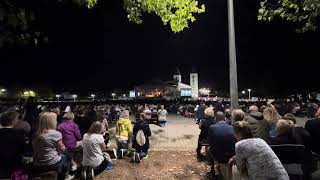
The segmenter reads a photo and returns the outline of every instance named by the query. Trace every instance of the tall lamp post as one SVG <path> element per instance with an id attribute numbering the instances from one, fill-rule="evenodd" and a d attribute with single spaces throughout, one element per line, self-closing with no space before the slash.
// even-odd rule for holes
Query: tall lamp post
<path id="1" fill-rule="evenodd" d="M 230 94 L 231 108 L 234 109 L 238 108 L 239 104 L 238 103 L 238 91 L 237 72 L 236 54 L 235 37 L 234 17 L 234 11 L 233 0 L 229 0 L 227 1 L 228 5 L 228 25 L 229 45 L 229 66 L 230 90 Z"/>
<path id="2" fill-rule="evenodd" d="M 61 96 L 62 95 L 58 94 L 56 96 L 58 103 L 59 101 L 59 100 Z"/>
<path id="3" fill-rule="evenodd" d="M 96 95 L 95 94 L 91 94 L 92 100 L 95 101 L 95 97 Z"/>
<path id="4" fill-rule="evenodd" d="M 79 97 L 75 94 L 72 95 L 72 96 L 74 100 L 74 102 L 76 102 L 76 98 Z"/>
<path id="5" fill-rule="evenodd" d="M 248 89 L 249 101 L 251 101 L 251 89 Z"/>
<path id="6" fill-rule="evenodd" d="M 111 94 L 113 98 L 114 101 L 115 99 L 116 94 L 114 93 Z"/>

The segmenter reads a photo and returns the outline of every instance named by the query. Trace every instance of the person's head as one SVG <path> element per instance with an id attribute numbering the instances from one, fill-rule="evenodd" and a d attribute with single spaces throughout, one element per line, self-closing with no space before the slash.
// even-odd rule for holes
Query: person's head
<path id="1" fill-rule="evenodd" d="M 55 107 L 57 108 L 52 108 L 54 109 L 50 110 L 58 115 L 60 115 L 61 112 L 59 107 Z"/>
<path id="2" fill-rule="evenodd" d="M 287 120 L 282 119 L 278 120 L 278 121 L 276 125 L 276 129 L 279 135 L 289 134 L 292 133 L 294 127 L 294 123 L 290 120 Z"/>
<path id="3" fill-rule="evenodd" d="M 232 116 L 231 110 L 229 109 L 225 109 L 224 113 L 226 118 L 231 118 Z"/>
<path id="4" fill-rule="evenodd" d="M 55 130 L 57 126 L 57 114 L 56 114 L 52 112 L 45 112 L 41 114 L 39 120 L 39 126 L 37 131 L 37 135 L 40 136 L 44 134 L 49 130 Z"/>
<path id="5" fill-rule="evenodd" d="M 1 126 L 5 127 L 12 126 L 13 126 L 13 125 L 18 119 L 19 115 L 20 114 L 14 111 L 7 111 L 0 114 L 0 122 Z"/>
<path id="6" fill-rule="evenodd" d="M 222 111 L 218 111 L 215 116 L 217 121 L 224 121 L 225 119 L 224 113 Z"/>
<path id="7" fill-rule="evenodd" d="M 234 130 L 236 139 L 239 141 L 245 139 L 253 138 L 253 136 L 251 128 L 250 129 L 249 125 L 247 121 L 238 121 L 233 124 L 233 126 Z"/>
<path id="8" fill-rule="evenodd" d="M 213 107 L 209 107 L 205 109 L 204 113 L 206 118 L 214 118 L 215 116 L 214 117 L 214 112 Z"/>
<path id="9" fill-rule="evenodd" d="M 164 109 L 164 105 L 162 105 L 159 107 L 163 110 Z"/>
<path id="10" fill-rule="evenodd" d="M 277 123 L 278 120 L 282 118 L 281 117 L 277 111 L 274 106 L 269 106 L 265 108 L 263 112 L 263 116 L 266 121 L 270 124 L 274 124 Z"/>
<path id="11" fill-rule="evenodd" d="M 245 119 L 245 113 L 240 109 L 236 109 L 232 111 L 232 118 L 233 122 L 242 121 Z"/>
<path id="12" fill-rule="evenodd" d="M 75 118 L 73 113 L 71 112 L 66 112 L 63 117 L 65 120 L 74 120 L 74 118 Z"/>
<path id="13" fill-rule="evenodd" d="M 96 120 L 102 122 L 106 119 L 106 116 L 104 112 L 102 111 L 98 111 L 97 114 Z"/>
<path id="14" fill-rule="evenodd" d="M 91 125 L 88 132 L 90 134 L 101 134 L 103 129 L 103 124 L 99 121 L 94 121 Z"/>
<path id="15" fill-rule="evenodd" d="M 255 105 L 251 105 L 249 108 L 249 112 L 254 111 L 258 111 L 258 107 Z"/>
<path id="16" fill-rule="evenodd" d="M 129 115 L 130 117 L 129 112 L 128 110 L 125 110 L 121 112 L 120 117 L 120 118 L 129 119 Z"/>
<path id="17" fill-rule="evenodd" d="M 291 114 L 292 113 L 288 113 L 284 115 L 283 118 L 285 120 L 289 120 L 293 122 L 295 124 L 296 124 L 296 120 L 295 115 Z"/>

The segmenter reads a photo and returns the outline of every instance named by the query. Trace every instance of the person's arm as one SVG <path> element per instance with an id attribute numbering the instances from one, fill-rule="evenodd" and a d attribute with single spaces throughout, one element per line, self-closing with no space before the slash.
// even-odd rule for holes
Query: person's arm
<path id="1" fill-rule="evenodd" d="M 98 142 L 100 147 L 102 151 L 107 151 L 107 147 L 104 141 L 104 139 L 102 135 L 99 135 L 97 139 L 98 139 Z"/>
<path id="2" fill-rule="evenodd" d="M 65 145 L 63 143 L 61 138 L 57 143 L 57 151 L 60 152 L 60 153 L 65 151 L 66 149 Z"/>
<path id="3" fill-rule="evenodd" d="M 102 152 L 107 151 L 107 147 L 105 143 L 101 143 L 100 145 L 99 143 L 101 150 L 104 151 Z"/>

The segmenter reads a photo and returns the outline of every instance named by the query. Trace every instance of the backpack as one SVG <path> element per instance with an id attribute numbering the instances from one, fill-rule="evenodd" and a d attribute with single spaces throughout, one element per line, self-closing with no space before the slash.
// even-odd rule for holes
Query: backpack
<path id="1" fill-rule="evenodd" d="M 137 143 L 140 147 L 141 146 L 145 145 L 146 141 L 146 138 L 144 133 L 143 130 L 139 130 L 137 133 L 136 138 Z"/>

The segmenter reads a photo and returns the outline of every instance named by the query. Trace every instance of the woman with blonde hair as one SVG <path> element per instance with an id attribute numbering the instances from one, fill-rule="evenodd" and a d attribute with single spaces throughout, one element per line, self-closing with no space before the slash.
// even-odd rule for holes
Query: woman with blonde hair
<path id="1" fill-rule="evenodd" d="M 36 168 L 34 168 L 40 171 L 40 172 L 44 172 L 54 170 L 58 172 L 59 179 L 72 179 L 75 177 L 68 174 L 71 162 L 71 156 L 64 152 L 66 149 L 62 141 L 62 134 L 56 130 L 57 124 L 57 114 L 50 112 L 45 112 L 40 115 L 38 129 L 35 136 L 32 141 L 33 147 L 33 163 Z"/>
<path id="2" fill-rule="evenodd" d="M 269 128 L 269 137 L 271 137 L 272 138 L 277 136 L 278 134 L 276 130 L 276 124 L 279 119 L 281 119 L 281 117 L 278 112 L 272 104 L 268 104 L 268 107 L 265 108 L 263 112 L 263 116 L 266 121 L 268 122 Z"/>
<path id="3" fill-rule="evenodd" d="M 100 121 L 96 121 L 94 122 L 93 122 L 88 132 L 84 136 L 82 141 L 83 147 L 83 157 L 82 164 L 84 168 L 83 168 L 81 176 L 82 179 L 93 179 L 94 176 L 104 171 L 108 162 L 111 163 L 111 161 L 110 156 L 106 153 L 103 152 L 106 151 L 106 143 L 105 145 L 103 134 L 102 136 L 103 130 L 103 125 Z"/>

